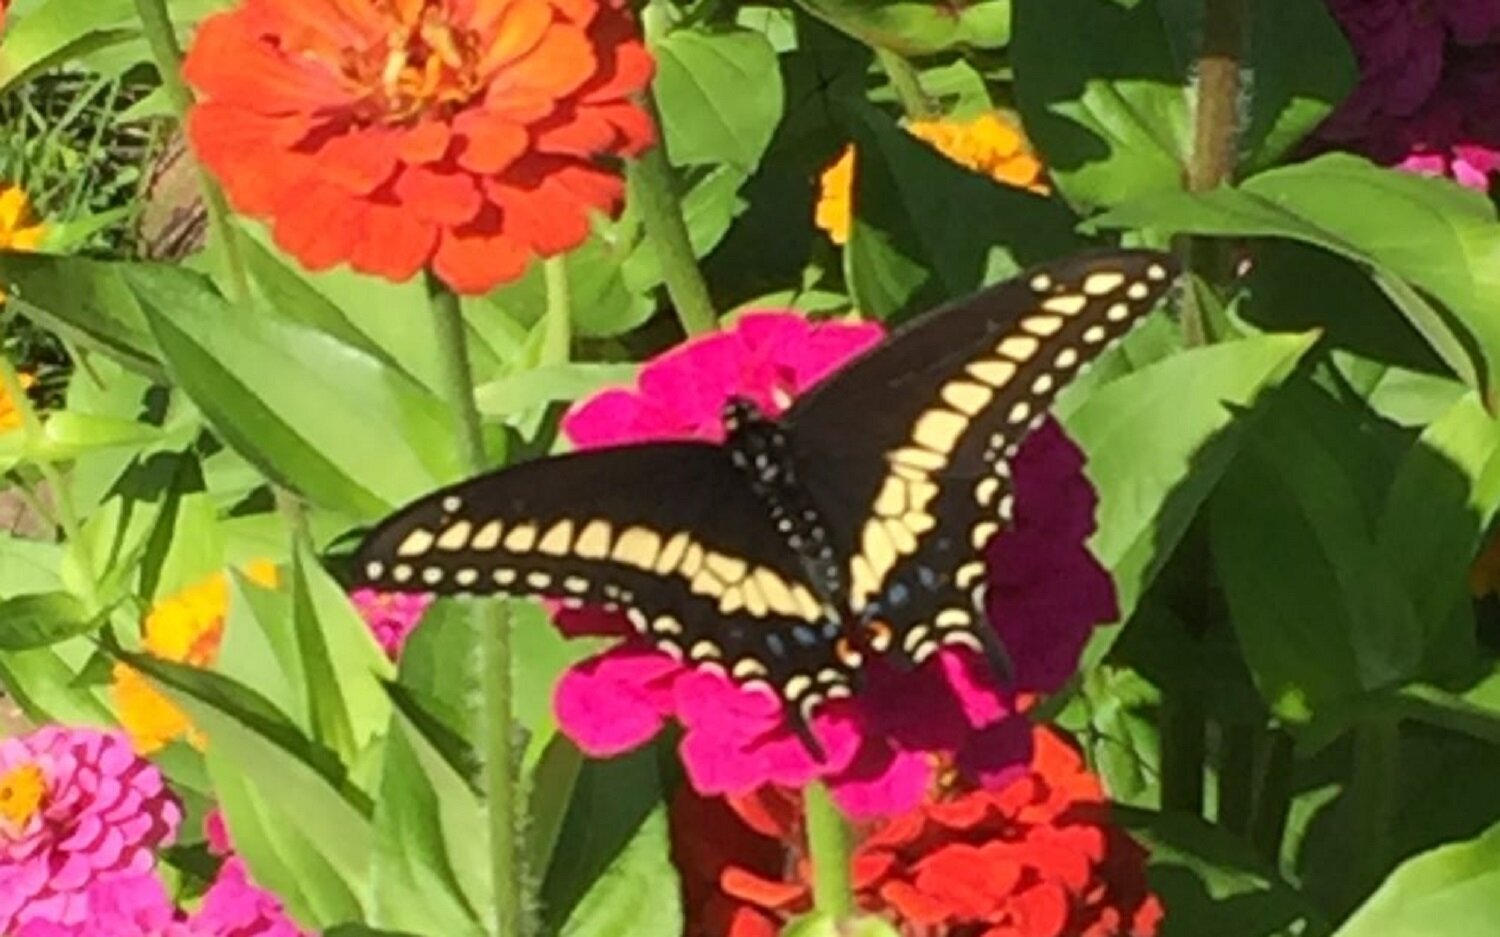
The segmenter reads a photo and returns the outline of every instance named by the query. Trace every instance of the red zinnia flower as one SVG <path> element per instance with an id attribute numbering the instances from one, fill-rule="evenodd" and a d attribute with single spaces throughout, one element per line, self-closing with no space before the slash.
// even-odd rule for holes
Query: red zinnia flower
<path id="1" fill-rule="evenodd" d="M 1153 937 L 1162 917 L 1162 907 L 1145 882 L 1145 852 L 1124 833 L 1104 820 L 1102 788 L 1073 748 L 1050 730 L 1038 727 L 1030 769 L 999 790 L 940 789 L 923 805 L 901 816 L 864 826 L 854 857 L 854 881 L 860 906 L 896 922 L 905 934 L 950 937 Z M 795 794 L 770 786 L 746 796 L 704 800 L 685 786 L 671 808 L 675 862 L 682 871 L 689 937 L 773 937 L 789 917 L 810 910 L 809 867 L 805 857 L 800 809 Z"/>
<path id="2" fill-rule="evenodd" d="M 629 97 L 647 86 L 653 69 L 622 0 L 246 0 L 240 7 L 204 21 L 183 69 L 203 98 L 190 115 L 188 132 L 204 164 L 219 177 L 238 210 L 270 220 L 277 243 L 313 270 L 348 261 L 355 269 L 402 281 L 428 265 L 455 290 L 476 294 L 520 275 L 531 257 L 568 251 L 588 237 L 590 210 L 613 211 L 623 197 L 617 159 L 638 153 L 654 141 L 654 127 Z"/>

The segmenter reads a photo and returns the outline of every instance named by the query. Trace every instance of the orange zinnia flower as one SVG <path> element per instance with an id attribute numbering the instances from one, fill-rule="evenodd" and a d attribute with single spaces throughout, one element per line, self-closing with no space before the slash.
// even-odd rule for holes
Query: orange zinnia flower
<path id="1" fill-rule="evenodd" d="M 226 573 L 219 572 L 159 602 L 151 610 L 144 623 L 143 650 L 154 657 L 202 668 L 211 667 L 217 660 L 229 603 L 229 580 Z M 123 663 L 116 663 L 113 673 L 112 694 L 120 722 L 138 752 L 149 755 L 176 739 L 185 737 L 193 746 L 201 750 L 205 740 L 185 714 L 138 671 Z M 275 587 L 278 575 L 275 565 L 264 559 L 250 562 L 242 571 L 247 578 L 262 586 Z"/>
<path id="2" fill-rule="evenodd" d="M 916 120 L 905 129 L 954 162 L 1000 183 L 1044 194 L 1048 191 L 1044 169 L 1018 125 L 997 113 L 985 113 L 971 120 L 933 119 Z M 821 173 L 819 199 L 815 208 L 815 226 L 826 232 L 836 245 L 847 243 L 852 222 L 852 193 L 854 185 L 854 146 L 850 143 L 841 153 L 838 159 Z"/>
<path id="3" fill-rule="evenodd" d="M 623 0 L 246 0 L 236 9 L 205 20 L 184 65 L 185 74 L 203 98 L 190 115 L 188 131 L 203 163 L 219 177 L 238 210 L 270 220 L 277 243 L 313 270 L 347 261 L 357 270 L 403 281 L 427 266 L 458 292 L 479 293 L 519 276 L 533 255 L 554 255 L 579 245 L 589 234 L 589 212 L 616 210 L 624 193 L 618 159 L 641 152 L 654 141 L 654 127 L 630 97 L 648 84 L 653 69 Z"/>

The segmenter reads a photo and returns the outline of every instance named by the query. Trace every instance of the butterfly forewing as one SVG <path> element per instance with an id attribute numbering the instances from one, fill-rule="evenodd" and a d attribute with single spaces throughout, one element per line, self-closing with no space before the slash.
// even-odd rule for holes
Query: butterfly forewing
<path id="1" fill-rule="evenodd" d="M 1176 276 L 1176 265 L 1168 255 L 1147 251 L 1116 251 L 1075 258 L 1045 266 L 918 318 L 800 401 L 785 417 L 802 478 L 848 562 L 848 610 L 863 621 L 879 620 L 875 647 L 918 662 L 944 643 L 987 644 L 993 660 L 1002 654 L 980 622 L 976 591 L 983 583 L 982 548 L 1010 517 L 1009 459 L 1064 386 L 1159 302 Z"/>
<path id="2" fill-rule="evenodd" d="M 585 451 L 508 468 L 427 496 L 387 519 L 363 542 L 356 559 L 358 575 L 376 588 L 474 594 L 503 593 L 554 598 L 571 605 L 600 605 L 621 610 L 641 636 L 669 654 L 721 669 L 741 683 L 767 683 L 798 711 L 848 685 L 848 668 L 833 654 L 839 627 L 805 582 L 798 559 L 776 534 L 764 505 L 755 499 L 721 446 L 688 441 Z"/>

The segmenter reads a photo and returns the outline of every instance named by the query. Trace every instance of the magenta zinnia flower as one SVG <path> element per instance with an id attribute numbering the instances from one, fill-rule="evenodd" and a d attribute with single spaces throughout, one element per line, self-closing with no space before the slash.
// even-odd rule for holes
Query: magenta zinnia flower
<path id="1" fill-rule="evenodd" d="M 222 813 L 216 807 L 204 818 L 204 832 L 210 851 L 224 859 L 197 912 L 187 921 L 188 937 L 309 937 L 287 915 L 279 898 L 252 882 L 243 860 L 235 854 Z"/>
<path id="2" fill-rule="evenodd" d="M 156 874 L 148 874 L 111 880 L 94 885 L 87 891 L 88 915 L 83 921 L 66 925 L 47 920 L 33 919 L 15 931 L 15 937 L 210 937 L 191 931 L 180 919 L 180 915 Z"/>
<path id="3" fill-rule="evenodd" d="M 361 588 L 350 593 L 350 598 L 377 641 L 390 659 L 396 660 L 409 637 L 421 620 L 432 600 L 432 595 L 425 593 L 405 593 L 383 592 L 369 588 Z"/>
<path id="4" fill-rule="evenodd" d="M 680 749 L 691 783 L 702 794 L 743 793 L 766 783 L 800 786 L 820 777 L 849 814 L 865 817 L 902 811 L 918 803 L 932 781 L 936 754 L 987 784 L 1003 783 L 1029 759 L 1031 733 L 1011 694 L 997 686 L 982 658 L 963 648 L 947 648 L 907 674 L 873 662 L 865 690 L 855 698 L 829 701 L 818 710 L 811 726 L 828 757 L 819 763 L 785 721 L 780 700 L 654 651 L 622 618 L 592 609 L 555 615 L 565 634 L 621 637 L 615 646 L 571 668 L 558 684 L 555 705 L 560 725 L 587 753 L 607 756 L 641 745 L 673 718 L 686 729 Z M 1014 470 L 1017 521 L 990 545 L 990 613 L 1013 656 L 1020 690 L 1055 690 L 1073 669 L 1079 648 L 1094 624 L 1116 616 L 1111 580 L 1082 545 L 1093 529 L 1094 494 L 1081 473 L 1082 455 L 1053 423 L 1042 426 L 1018 454 Z M 780 413 L 796 397 L 882 337 L 878 324 L 810 323 L 791 313 L 744 315 L 733 329 L 690 341 L 644 366 L 636 390 L 608 390 L 579 405 L 564 420 L 563 429 L 579 449 L 667 439 L 722 439 L 721 407 L 730 396 L 748 397 L 769 413 Z"/>
<path id="5" fill-rule="evenodd" d="M 1472 188 L 1487 189 L 1492 174 L 1500 167 L 1500 112 L 1494 104 L 1500 94 L 1500 4 L 1492 0 L 1330 0 L 1330 8 L 1352 45 L 1359 65 L 1359 80 L 1354 91 L 1316 132 L 1322 144 L 1356 150 L 1379 162 L 1430 175 L 1447 175 Z"/>
<path id="6" fill-rule="evenodd" d="M 66 925 L 81 923 L 91 914 L 89 890 L 104 883 L 148 875 L 154 867 L 154 850 L 173 841 L 183 812 L 156 767 L 135 755 L 124 735 L 91 729 L 48 726 L 23 736 L 0 740 L 0 933 L 7 933 L 32 920 L 44 920 Z"/>

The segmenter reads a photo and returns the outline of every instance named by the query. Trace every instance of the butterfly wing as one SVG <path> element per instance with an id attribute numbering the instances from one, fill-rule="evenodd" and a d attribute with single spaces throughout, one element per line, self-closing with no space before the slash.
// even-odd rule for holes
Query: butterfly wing
<path id="1" fill-rule="evenodd" d="M 872 628 L 868 638 L 875 650 L 891 650 L 899 662 L 919 662 L 945 643 L 965 644 L 986 651 L 998 670 L 1009 667 L 990 627 L 981 627 L 982 548 L 1009 518 L 1011 499 L 1009 459 L 1064 385 L 1159 302 L 1175 278 L 1178 266 L 1169 255 L 1148 251 L 1118 250 L 1079 256 L 1044 266 L 917 318 L 796 403 L 784 417 L 800 477 L 823 516 L 840 556 L 848 556 L 849 612 Z"/>
<path id="2" fill-rule="evenodd" d="M 554 598 L 569 606 L 596 605 L 622 610 L 638 633 L 660 650 L 706 667 L 718 667 L 740 683 L 769 685 L 804 719 L 818 700 L 847 693 L 851 669 L 838 652 L 839 625 L 806 585 L 799 561 L 775 531 L 765 506 L 757 501 L 721 446 L 694 442 L 667 442 L 578 452 L 524 463 L 450 487 L 416 501 L 382 522 L 360 546 L 355 562 L 361 580 L 379 589 L 439 593 L 503 593 Z"/>

